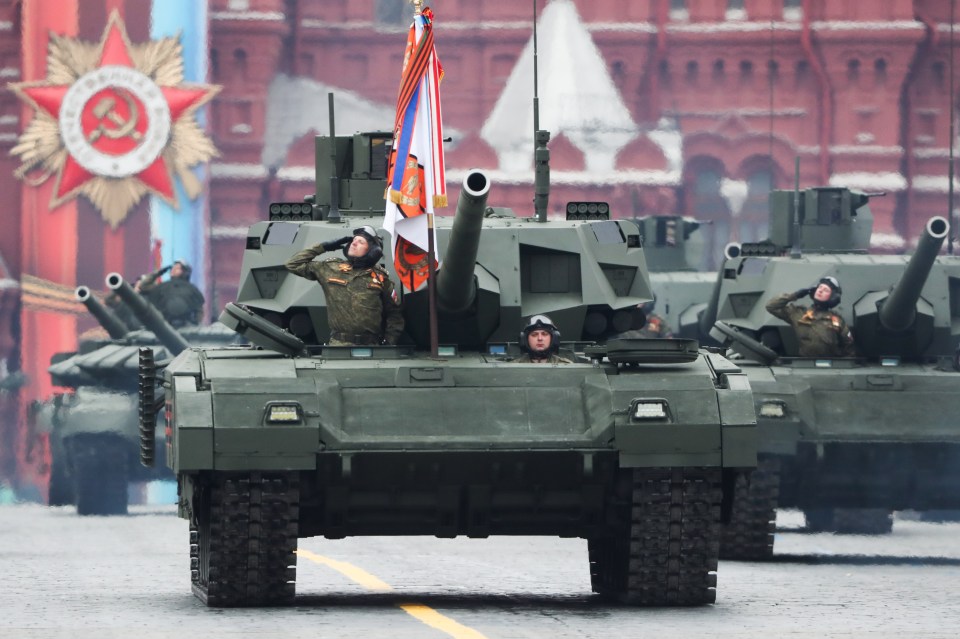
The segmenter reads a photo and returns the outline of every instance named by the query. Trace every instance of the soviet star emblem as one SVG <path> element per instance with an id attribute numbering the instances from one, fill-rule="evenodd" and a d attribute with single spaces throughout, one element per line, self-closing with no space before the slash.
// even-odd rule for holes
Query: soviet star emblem
<path id="1" fill-rule="evenodd" d="M 198 196 L 203 186 L 189 169 L 218 155 L 212 142 L 196 121 L 195 113 L 221 89 L 217 86 L 183 83 L 182 46 L 177 38 L 168 38 L 137 45 L 131 43 L 118 13 L 114 10 L 98 44 L 50 34 L 47 77 L 43 81 L 11 84 L 13 91 L 36 112 L 12 151 L 22 161 L 14 175 L 35 186 L 55 177 L 51 209 L 81 194 L 91 201 L 108 223 L 115 228 L 146 193 L 156 194 L 176 208 L 174 180 L 178 176 L 188 197 L 192 199 Z"/>

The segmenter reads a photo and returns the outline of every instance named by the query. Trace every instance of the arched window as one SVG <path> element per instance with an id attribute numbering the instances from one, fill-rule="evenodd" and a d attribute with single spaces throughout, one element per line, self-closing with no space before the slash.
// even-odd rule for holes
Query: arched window
<path id="1" fill-rule="evenodd" d="M 714 79 L 718 80 L 722 80 L 724 76 L 725 71 L 725 67 L 723 59 L 716 59 L 713 64 L 713 75 Z"/>
<path id="2" fill-rule="evenodd" d="M 768 75 L 770 80 L 776 82 L 779 78 L 779 63 L 774 60 L 769 60 L 767 64 Z"/>
<path id="3" fill-rule="evenodd" d="M 882 85 L 886 83 L 887 77 L 887 61 L 883 58 L 877 58 L 874 63 L 875 79 L 878 85 Z"/>
<path id="4" fill-rule="evenodd" d="M 853 59 L 848 60 L 847 67 L 847 77 L 848 81 L 852 82 L 856 82 L 859 78 L 860 66 L 860 61 L 854 57 Z"/>
<path id="5" fill-rule="evenodd" d="M 686 67 L 686 77 L 687 81 L 691 82 L 695 82 L 697 78 L 698 74 L 698 62 L 692 60 L 687 62 Z"/>
<path id="6" fill-rule="evenodd" d="M 942 88 L 944 86 L 946 79 L 946 64 L 942 61 L 936 61 L 930 66 L 934 81 L 938 87 Z"/>
<path id="7" fill-rule="evenodd" d="M 240 48 L 234 50 L 233 55 L 233 70 L 236 76 L 242 80 L 246 80 L 247 76 L 247 54 L 245 50 Z"/>

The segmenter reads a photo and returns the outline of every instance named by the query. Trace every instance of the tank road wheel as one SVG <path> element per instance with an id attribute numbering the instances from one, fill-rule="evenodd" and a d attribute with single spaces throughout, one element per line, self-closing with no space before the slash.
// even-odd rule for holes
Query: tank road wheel
<path id="1" fill-rule="evenodd" d="M 833 511 L 833 522 L 834 532 L 842 534 L 875 535 L 888 534 L 892 532 L 893 524 L 892 514 L 889 510 L 880 508 L 838 508 Z"/>
<path id="2" fill-rule="evenodd" d="M 733 505 L 730 522 L 722 527 L 721 552 L 720 557 L 724 559 L 754 561 L 770 559 L 773 555 L 776 510 L 779 494 L 780 470 L 780 460 L 774 457 L 760 456 L 757 468 L 748 474 L 739 474 L 734 487 Z"/>
<path id="3" fill-rule="evenodd" d="M 672 469 L 628 469 L 631 494 L 628 519 L 603 551 L 594 540 L 590 566 L 597 571 L 593 586 L 603 594 L 614 597 L 627 604 L 642 606 L 687 606 L 713 603 L 716 598 L 716 573 L 719 555 L 721 487 L 719 470 L 710 468 L 676 468 Z"/>
<path id="4" fill-rule="evenodd" d="M 299 482 L 296 474 L 282 473 L 250 473 L 244 474 L 217 475 L 195 484 L 191 522 L 191 568 L 194 594 L 210 607 L 283 605 L 292 603 L 295 592 L 296 560 L 299 508 Z"/>
<path id="5" fill-rule="evenodd" d="M 97 437 L 76 438 L 71 447 L 73 460 L 76 506 L 79 515 L 120 515 L 127 514 L 128 506 L 128 478 L 127 457 L 124 444 L 120 439 Z"/>

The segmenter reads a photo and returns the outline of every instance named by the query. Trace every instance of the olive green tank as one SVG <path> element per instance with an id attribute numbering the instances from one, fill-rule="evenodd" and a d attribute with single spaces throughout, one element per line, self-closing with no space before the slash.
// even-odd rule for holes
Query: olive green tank
<path id="1" fill-rule="evenodd" d="M 397 346 L 324 346 L 329 336 L 326 302 L 320 285 L 287 272 L 283 265 L 296 251 L 345 236 L 360 225 L 382 226 L 388 134 L 317 137 L 317 190 L 303 203 L 275 203 L 266 219 L 248 229 L 237 303 L 227 305 L 220 319 L 254 344 L 246 348 L 190 348 L 156 373 L 147 363 L 141 376 L 144 407 L 153 404 L 154 380 L 164 394 L 167 418 L 166 459 L 180 483 L 180 515 L 190 522 L 193 591 L 210 606 L 286 604 L 294 600 L 297 538 L 396 535 L 484 538 L 495 534 L 583 537 L 589 549 L 583 565 L 596 592 L 637 606 L 698 605 L 715 601 L 721 518 L 731 509 L 727 487 L 756 462 L 754 402 L 741 368 L 719 355 L 702 352 L 693 340 L 605 340 L 633 320 L 636 306 L 652 297 L 637 224 L 611 218 L 603 203 L 571 203 L 569 220 L 547 220 L 545 215 L 521 216 L 486 203 L 495 187 L 481 171 L 470 171 L 463 180 L 455 216 L 436 218 L 441 267 L 436 281 L 439 357 L 431 357 L 427 290 L 401 293 L 406 332 Z M 518 337 L 528 317 L 548 313 L 563 335 L 560 353 L 573 364 L 517 364 Z M 396 282 L 389 241 L 384 265 Z"/>
<path id="2" fill-rule="evenodd" d="M 715 274 L 698 270 L 705 244 L 698 231 L 702 223 L 679 215 L 655 215 L 634 219 L 640 229 L 642 242 L 655 298 L 655 305 L 649 309 L 662 319 L 670 329 L 674 337 L 698 339 L 701 345 L 717 345 L 708 335 L 700 335 L 698 323 L 714 285 Z"/>
<path id="3" fill-rule="evenodd" d="M 960 405 L 957 353 L 960 337 L 960 259 L 939 253 L 949 230 L 946 218 L 931 218 L 911 255 L 872 255 L 868 251 L 872 222 L 866 194 L 839 188 L 814 188 L 802 192 L 776 191 L 771 196 L 771 240 L 742 246 L 739 255 L 725 259 L 699 326 L 730 345 L 753 387 L 760 437 L 759 470 L 737 483 L 734 516 L 725 533 L 723 557 L 753 559 L 772 557 L 775 510 L 778 506 L 804 510 L 810 530 L 867 534 L 890 532 L 893 511 L 955 509 L 960 506 L 960 429 L 956 428 Z M 842 288 L 841 302 L 833 309 L 851 329 L 856 353 L 853 357 L 800 357 L 795 329 L 765 310 L 766 303 L 779 295 L 814 286 L 824 277 L 836 277 Z M 796 303 L 810 307 L 810 299 Z"/>
<path id="4" fill-rule="evenodd" d="M 237 335 L 220 324 L 173 329 L 156 310 L 117 275 L 107 277 L 108 286 L 115 289 L 146 329 L 130 330 L 84 286 L 78 287 L 75 294 L 106 331 L 109 337 L 82 340 L 77 351 L 55 354 L 49 370 L 54 386 L 69 390 L 57 393 L 37 407 L 38 424 L 50 435 L 51 469 L 48 498 L 49 505 L 74 505 L 80 515 L 116 515 L 128 512 L 128 483 L 174 478 L 165 464 L 146 466 L 140 463 L 140 439 L 136 376 L 139 363 L 139 347 L 150 347 L 157 358 L 167 361 L 193 343 L 225 344 L 237 341 Z"/>

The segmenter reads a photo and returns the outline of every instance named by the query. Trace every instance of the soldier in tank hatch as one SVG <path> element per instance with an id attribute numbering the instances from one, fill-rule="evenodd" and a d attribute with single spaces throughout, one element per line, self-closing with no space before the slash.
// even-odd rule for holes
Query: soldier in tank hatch
<path id="1" fill-rule="evenodd" d="M 515 362 L 520 363 L 570 364 L 572 361 L 559 355 L 560 332 L 549 317 L 545 315 L 536 315 L 531 317 L 527 325 L 520 333 L 520 347 L 523 353 Z"/>
<path id="2" fill-rule="evenodd" d="M 781 295 L 769 301 L 766 306 L 767 312 L 792 325 L 799 343 L 799 356 L 804 357 L 850 357 L 855 356 L 854 342 L 850 331 L 842 317 L 831 310 L 840 303 L 842 290 L 837 279 L 829 276 L 821 278 L 816 286 Z M 809 308 L 791 303 L 809 295 L 813 301 L 813 305 Z"/>
<path id="3" fill-rule="evenodd" d="M 403 330 L 404 322 L 396 290 L 386 271 L 378 262 L 383 255 L 382 242 L 373 227 L 363 226 L 353 231 L 353 235 L 315 245 L 297 253 L 286 262 L 286 268 L 298 276 L 317 281 L 323 289 L 327 300 L 328 319 L 331 330 L 329 345 L 367 345 L 396 344 Z M 317 256 L 342 247 L 344 258 L 334 258 L 319 262 L 313 261 Z"/>
<path id="4" fill-rule="evenodd" d="M 199 324 L 204 303 L 204 295 L 189 281 L 193 269 L 185 260 L 178 260 L 172 264 L 143 275 L 136 280 L 133 289 L 138 292 L 158 310 L 167 322 L 176 328 Z M 104 297 L 104 302 L 129 330 L 136 330 L 144 328 L 132 311 L 126 305 L 114 291 Z M 158 283 L 159 278 L 170 272 L 170 281 Z"/>
<path id="5" fill-rule="evenodd" d="M 199 289 L 190 282 L 192 268 L 185 260 L 177 260 L 170 265 L 143 276 L 135 284 L 134 289 L 140 293 L 157 308 L 166 320 L 175 328 L 199 324 L 205 299 Z M 168 272 L 170 277 L 167 281 L 158 283 L 159 279 Z"/>

